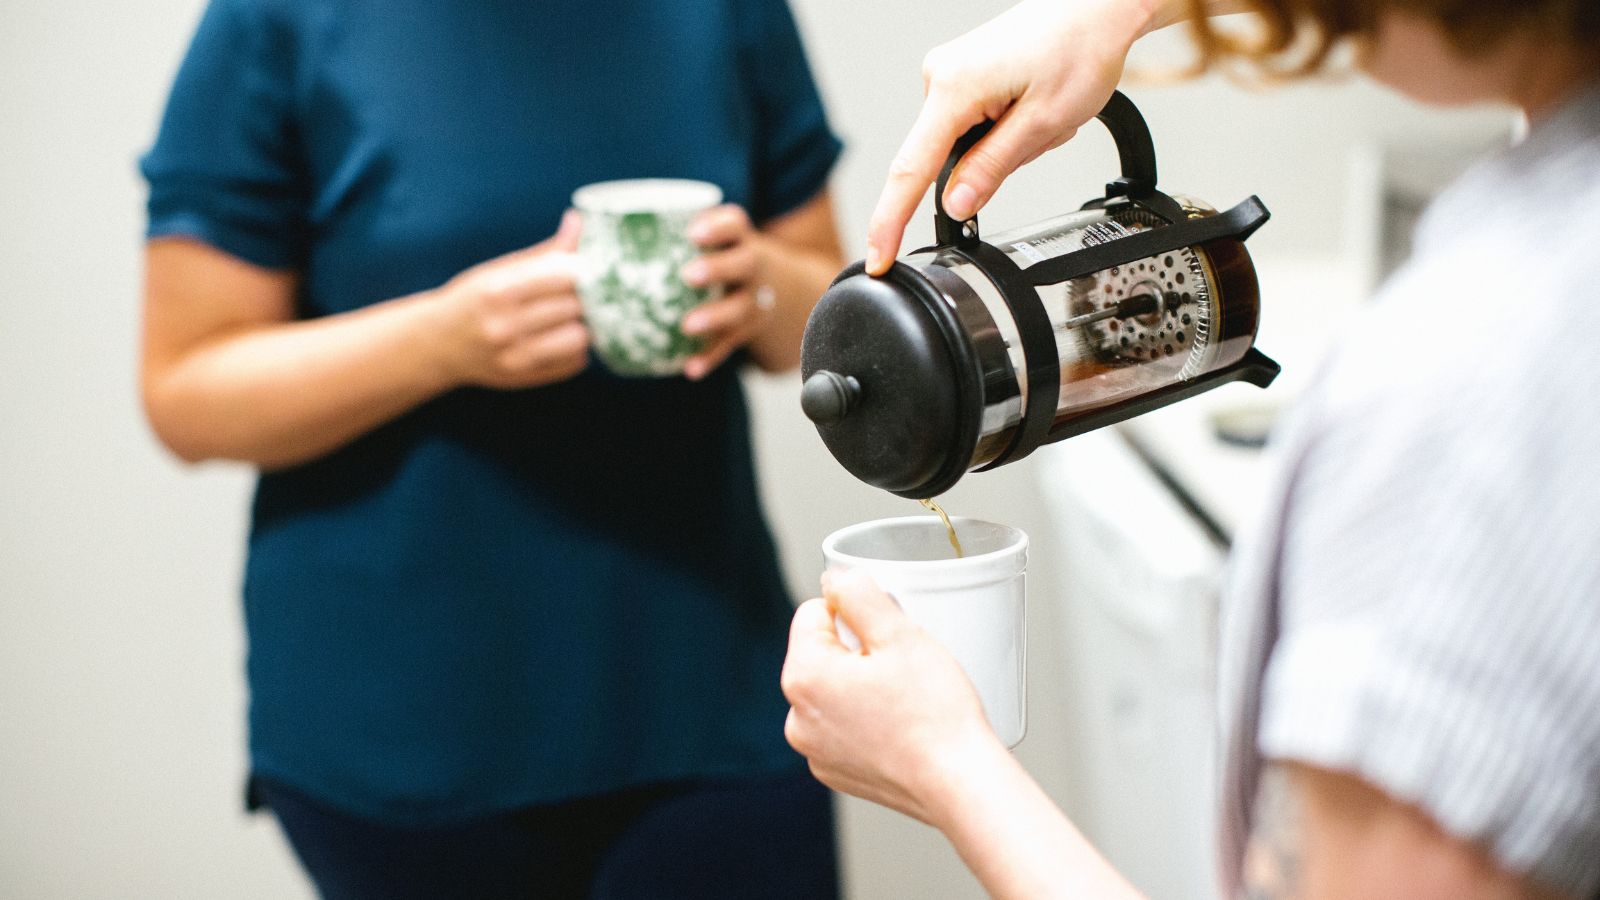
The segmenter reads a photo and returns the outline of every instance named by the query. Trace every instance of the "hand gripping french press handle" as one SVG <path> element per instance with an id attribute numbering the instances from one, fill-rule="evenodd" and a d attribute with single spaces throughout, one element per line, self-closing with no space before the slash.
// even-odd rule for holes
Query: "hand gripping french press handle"
<path id="1" fill-rule="evenodd" d="M 1107 185 L 1107 195 L 1140 198 L 1156 192 L 1157 172 L 1153 140 L 1143 116 L 1129 99 L 1119 91 L 1114 91 L 1105 106 L 1096 116 L 1109 131 L 1118 149 L 1122 177 Z M 957 140 L 938 177 L 935 188 L 935 236 L 937 244 L 958 246 L 977 242 L 980 236 L 976 216 L 964 221 L 953 220 L 944 209 L 943 198 L 948 180 L 957 164 L 996 124 L 992 121 L 984 121 L 970 129 Z"/>

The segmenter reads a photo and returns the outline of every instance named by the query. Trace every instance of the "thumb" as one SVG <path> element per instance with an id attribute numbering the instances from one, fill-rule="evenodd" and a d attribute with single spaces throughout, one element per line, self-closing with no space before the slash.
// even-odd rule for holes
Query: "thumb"
<path id="1" fill-rule="evenodd" d="M 899 604 L 866 574 L 850 570 L 835 569 L 824 573 L 822 580 L 823 593 L 828 605 L 851 631 L 859 637 L 863 652 L 870 654 L 873 648 L 888 645 L 908 621 Z"/>
<path id="2" fill-rule="evenodd" d="M 1018 102 L 1003 114 L 993 129 L 964 156 L 952 174 L 942 201 L 948 214 L 959 221 L 975 215 L 993 196 L 1004 180 L 1029 160 L 1070 136 L 1071 130 L 1053 129 L 1045 118 L 1029 104 Z"/>
<path id="3" fill-rule="evenodd" d="M 551 236 L 542 241 L 508 253 L 489 261 L 485 265 L 521 264 L 540 259 L 554 252 L 571 253 L 577 249 L 579 236 L 582 229 L 582 216 L 575 210 L 569 209 L 564 212 L 557 231 Z"/>
<path id="4" fill-rule="evenodd" d="M 567 209 L 563 214 L 557 232 L 549 239 L 545 243 L 552 249 L 571 252 L 577 250 L 579 237 L 582 230 L 582 216 L 574 209 Z"/>

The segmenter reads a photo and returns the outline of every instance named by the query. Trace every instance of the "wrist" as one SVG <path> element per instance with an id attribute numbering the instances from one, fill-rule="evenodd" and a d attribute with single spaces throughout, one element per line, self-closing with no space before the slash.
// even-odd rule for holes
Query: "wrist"
<path id="1" fill-rule="evenodd" d="M 1130 0 L 1123 4 L 1132 13 L 1127 21 L 1130 28 L 1128 46 L 1144 36 L 1187 18 L 1186 10 L 1187 4 L 1186 0 Z"/>
<path id="2" fill-rule="evenodd" d="M 470 368 L 465 360 L 465 342 L 460 339 L 459 333 L 461 326 L 447 285 L 406 298 L 408 309 L 414 359 L 418 374 L 426 386 L 438 394 L 470 383 Z"/>
<path id="3" fill-rule="evenodd" d="M 1017 764 L 984 720 L 965 728 L 948 742 L 929 750 L 914 782 L 921 798 L 925 821 L 947 834 L 955 833 L 963 822 L 970 819 L 989 802 L 1004 795 L 995 790 L 997 782 L 1005 780 L 1010 767 Z"/>

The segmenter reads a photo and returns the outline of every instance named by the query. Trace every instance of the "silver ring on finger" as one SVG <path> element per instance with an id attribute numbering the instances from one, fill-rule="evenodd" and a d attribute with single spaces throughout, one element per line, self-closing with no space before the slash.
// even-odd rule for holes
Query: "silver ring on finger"
<path id="1" fill-rule="evenodd" d="M 775 290 L 769 285 L 764 284 L 757 287 L 754 292 L 754 301 L 757 309 L 763 313 L 768 313 L 775 308 L 777 299 Z"/>

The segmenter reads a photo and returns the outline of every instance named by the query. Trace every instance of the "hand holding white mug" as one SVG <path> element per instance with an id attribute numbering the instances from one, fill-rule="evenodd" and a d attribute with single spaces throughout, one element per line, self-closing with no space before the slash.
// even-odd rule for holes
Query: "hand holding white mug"
<path id="1" fill-rule="evenodd" d="M 446 324 L 442 330 L 444 363 L 458 383 L 506 389 L 535 387 L 568 379 L 586 367 L 589 338 L 576 292 L 576 247 L 581 224 L 578 216 L 569 210 L 555 235 L 539 244 L 492 259 L 461 272 L 435 292 Z"/>
<path id="2" fill-rule="evenodd" d="M 824 598 L 809 600 L 796 611 L 781 683 L 792 708 L 784 730 L 789 743 L 809 760 L 813 774 L 830 787 L 888 806 L 932 825 L 944 815 L 943 787 L 959 780 L 960 769 L 969 765 L 981 771 L 981 757 L 1008 753 L 988 725 L 976 691 L 951 653 L 912 620 L 870 578 L 857 572 L 834 570 L 823 575 Z M 861 650 L 850 649 L 840 639 L 835 615 L 860 639 Z"/>
<path id="3" fill-rule="evenodd" d="M 700 214 L 689 227 L 688 236 L 704 253 L 684 266 L 680 276 L 692 287 L 723 286 L 722 296 L 700 305 L 685 315 L 681 326 L 685 334 L 705 340 L 704 348 L 685 363 L 684 375 L 693 381 L 702 378 L 755 336 L 767 320 L 772 308 L 772 291 L 762 283 L 766 239 L 752 224 L 745 210 L 736 204 L 724 204 Z"/>
<path id="4" fill-rule="evenodd" d="M 887 270 L 898 253 L 905 227 L 960 136 L 975 125 L 990 119 L 998 124 L 965 155 L 950 178 L 942 201 L 948 214 L 960 221 L 975 215 L 1014 170 L 1070 139 L 1079 127 L 1099 112 L 1117 85 L 1131 44 L 1163 13 L 1161 0 L 1024 0 L 1005 13 L 928 53 L 923 64 L 925 99 L 919 115 L 892 164 L 868 230 L 867 272 L 878 275 Z"/>

